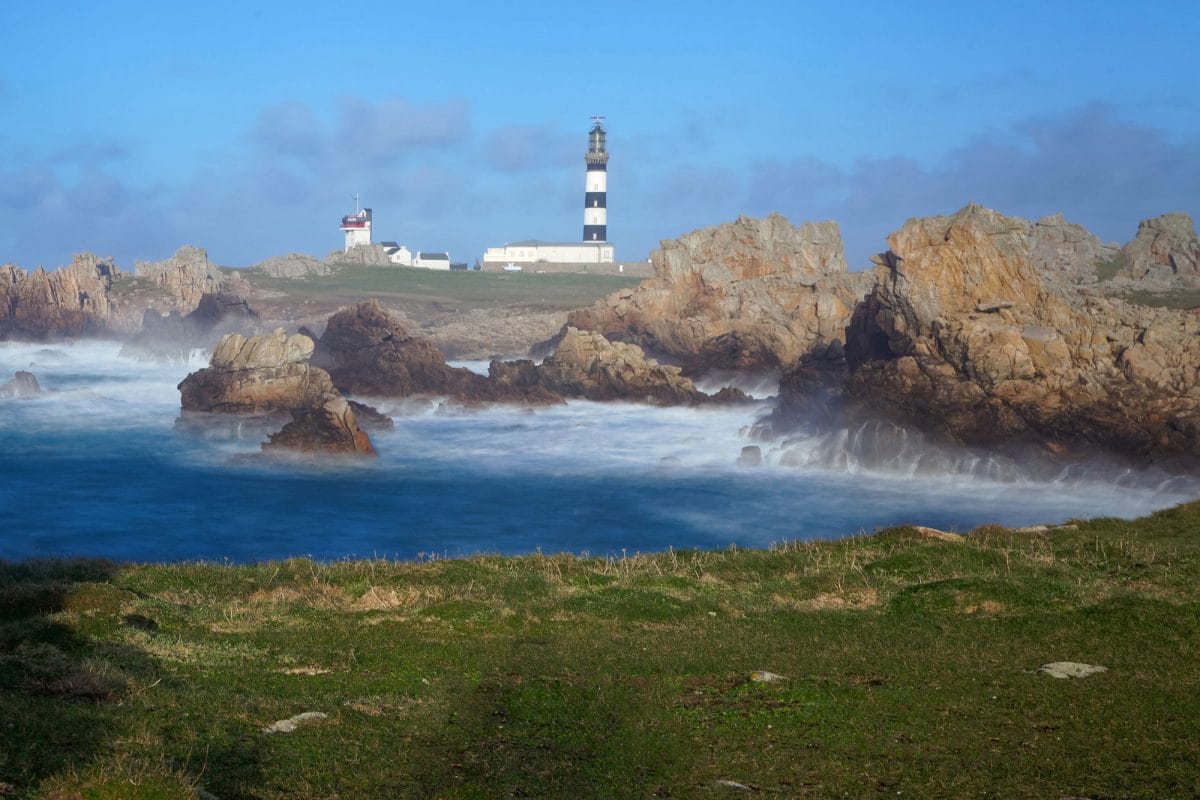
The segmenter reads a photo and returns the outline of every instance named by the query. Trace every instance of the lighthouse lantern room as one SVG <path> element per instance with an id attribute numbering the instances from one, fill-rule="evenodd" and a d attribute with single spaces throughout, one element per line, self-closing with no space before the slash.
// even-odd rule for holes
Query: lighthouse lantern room
<path id="1" fill-rule="evenodd" d="M 342 218 L 340 228 L 345 234 L 345 252 L 358 245 L 370 245 L 372 241 L 371 227 L 372 223 L 372 212 L 370 208 L 358 208 L 358 195 L 355 195 L 356 205 L 356 213 L 346 215 Z"/>

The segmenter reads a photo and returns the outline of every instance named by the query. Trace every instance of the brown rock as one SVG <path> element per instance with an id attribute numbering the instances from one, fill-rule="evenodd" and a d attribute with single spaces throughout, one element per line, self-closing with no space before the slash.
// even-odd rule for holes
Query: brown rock
<path id="1" fill-rule="evenodd" d="M 70 266 L 49 273 L 40 267 L 30 274 L 10 264 L 0 267 L 0 339 L 19 338 L 43 339 L 64 336 L 96 335 L 106 331 L 112 309 L 108 291 L 121 272 L 112 262 L 89 253 L 75 255 Z"/>
<path id="2" fill-rule="evenodd" d="M 1193 288 L 1200 286 L 1200 242 L 1191 217 L 1183 213 L 1172 213 L 1143 221 L 1139 224 L 1136 237 L 1122 248 L 1127 265 L 1123 271 L 1124 276 L 1136 281 L 1143 287 L 1156 289 Z"/>
<path id="3" fill-rule="evenodd" d="M 882 269 L 872 293 L 856 308 L 847 333 L 845 383 L 832 392 L 835 400 L 857 415 L 882 415 L 941 432 L 962 442 L 997 443 L 1023 438 L 1062 443 L 1089 443 L 1136 454 L 1200 454 L 1200 317 L 1184 311 L 1135 309 L 1117 300 L 1081 297 L 1070 298 L 1048 289 L 1034 261 L 1028 223 L 972 204 L 952 216 L 911 220 L 888 239 L 890 250 L 878 259 Z M 812 363 L 804 362 L 783 380 L 784 391 L 797 394 L 780 405 L 801 409 L 821 385 L 812 379 Z"/>
<path id="4" fill-rule="evenodd" d="M 175 254 L 162 262 L 135 262 L 135 272 L 138 277 L 144 279 L 167 294 L 172 309 L 181 312 L 189 312 L 196 308 L 204 294 L 220 292 L 226 279 L 224 273 L 209 262 L 206 250 L 186 244 L 177 250 Z"/>
<path id="5" fill-rule="evenodd" d="M 262 445 L 263 451 L 285 449 L 304 453 L 377 457 L 376 452 L 367 433 L 360 428 L 350 404 L 342 396 L 332 396 L 316 407 L 292 409 L 293 420 L 276 433 L 269 436 L 269 441 Z"/>
<path id="6" fill-rule="evenodd" d="M 848 273 L 837 223 L 806 223 L 797 228 L 777 213 L 763 219 L 740 217 L 733 223 L 696 231 L 662 245 L 652 256 L 656 276 L 633 290 L 625 289 L 568 316 L 568 325 L 603 334 L 608 340 L 630 342 L 679 361 L 687 374 L 699 374 L 711 369 L 774 369 L 794 362 L 816 342 L 840 339 L 853 307 L 871 283 L 866 273 Z"/>
<path id="7" fill-rule="evenodd" d="M 440 395 L 467 402 L 545 402 L 562 400 L 548 395 L 543 391 L 502 384 L 467 369 L 447 365 L 444 356 L 429 340 L 411 335 L 400 319 L 375 301 L 368 301 L 340 311 L 331 317 L 317 345 L 312 361 L 326 368 L 338 389 L 351 394 L 382 397 L 407 397 L 417 395 Z"/>
<path id="8" fill-rule="evenodd" d="M 296 334 L 289 337 L 282 328 L 273 333 L 248 338 L 239 334 L 230 334 L 222 338 L 212 356 L 209 367 L 188 375 L 179 386 L 184 411 L 230 412 L 252 412 L 279 411 L 322 406 L 327 398 L 339 395 L 326 372 L 305 362 L 314 349 L 312 339 Z"/>
<path id="9" fill-rule="evenodd" d="M 621 342 L 613 343 L 600 334 L 580 331 L 567 326 L 554 353 L 537 366 L 528 361 L 508 362 L 493 362 L 489 371 L 492 378 L 503 385 L 530 389 L 536 387 L 558 395 L 601 401 L 624 400 L 662 405 L 695 404 L 711 401 L 711 397 L 697 389 L 690 379 L 683 377 L 678 367 L 661 365 L 652 359 L 647 359 L 639 346 Z M 725 401 L 747 400 L 743 393 L 722 395 Z"/>

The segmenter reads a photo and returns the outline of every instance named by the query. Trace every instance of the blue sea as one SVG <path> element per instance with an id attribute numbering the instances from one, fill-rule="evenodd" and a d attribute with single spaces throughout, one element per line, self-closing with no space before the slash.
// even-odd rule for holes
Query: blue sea
<path id="1" fill-rule="evenodd" d="M 750 429 L 771 408 L 768 399 L 751 408 L 663 409 L 639 405 L 573 402 L 561 407 L 465 409 L 438 402 L 377 402 L 396 422 L 395 430 L 372 434 L 380 459 L 350 464 L 264 461 L 255 457 L 268 429 L 253 420 L 223 419 L 216 426 L 180 424 L 178 381 L 208 361 L 199 351 L 187 363 L 163 364 L 123 357 L 117 342 L 91 341 L 64 344 L 0 343 L 0 384 L 21 368 L 35 373 L 45 392 L 35 397 L 0 400 L 0 559 L 94 556 L 137 561 L 207 560 L 245 562 L 305 556 L 328 560 L 355 557 L 410 559 L 489 553 L 569 552 L 602 555 L 694 548 L 763 547 L 786 540 L 834 538 L 907 522 L 963 532 L 985 522 L 1023 525 L 1094 516 L 1133 517 L 1200 496 L 1198 480 L 1098 463 L 1049 470 L 979 453 L 933 448 L 919 439 L 867 427 L 760 442 Z M 740 450 L 749 443 L 762 446 L 762 465 L 738 466 Z"/>

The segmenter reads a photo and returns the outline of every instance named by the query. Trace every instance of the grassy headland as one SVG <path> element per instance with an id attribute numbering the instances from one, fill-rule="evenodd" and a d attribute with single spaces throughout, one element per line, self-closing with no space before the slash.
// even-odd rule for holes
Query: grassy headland
<path id="1" fill-rule="evenodd" d="M 410 268 L 343 265 L 328 276 L 311 276 L 301 279 L 283 279 L 250 272 L 244 276 L 254 285 L 295 295 L 346 298 L 373 297 L 389 304 L 397 301 L 424 302 L 464 308 L 485 308 L 519 304 L 528 308 L 569 309 L 589 305 L 600 297 L 623 288 L 635 286 L 645 279 L 636 277 L 559 273 L 549 274 L 442 271 Z"/>
<path id="2" fill-rule="evenodd" d="M 1132 522 L 1106 519 L 1026 532 L 984 527 L 957 541 L 902 528 L 831 542 L 785 544 L 767 551 L 676 552 L 616 559 L 537 555 L 406 562 L 127 565 L 73 560 L 0 565 L 0 796 L 67 798 L 408 798 L 831 797 L 1162 798 L 1200 795 L 1200 501 Z M 1054 660 L 1104 665 L 1108 671 L 1082 679 L 1056 679 L 1037 670 Z M 303 712 L 323 712 L 289 733 L 264 733 L 265 727 Z M 749 680 L 756 669 L 787 676 L 772 684 Z"/>

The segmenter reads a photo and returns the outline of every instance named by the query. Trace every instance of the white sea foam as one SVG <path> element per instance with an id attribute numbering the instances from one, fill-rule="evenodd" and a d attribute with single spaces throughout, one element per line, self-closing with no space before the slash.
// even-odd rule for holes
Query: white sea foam
<path id="1" fill-rule="evenodd" d="M 171 523 L 144 505 L 168 498 L 161 515 L 198 512 L 167 507 L 193 480 L 233 482 L 263 507 L 238 513 L 286 515 L 295 507 L 296 518 L 230 516 L 226 553 L 275 557 L 317 549 L 311 544 L 352 523 L 358 538 L 334 554 L 392 551 L 421 546 L 399 521 L 419 514 L 420 525 L 460 548 L 514 551 L 536 548 L 600 551 L 678 546 L 763 545 L 782 538 L 841 535 L 903 521 L 952 526 L 992 521 L 1021 524 L 1100 515 L 1134 516 L 1200 496 L 1198 480 L 1099 460 L 1067 467 L 986 452 L 937 447 L 919 435 L 879 425 L 757 442 L 749 432 L 770 404 L 694 409 L 580 402 L 532 409 L 510 406 L 469 409 L 450 403 L 383 401 L 377 405 L 396 419 L 396 429 L 373 433 L 379 461 L 327 471 L 303 464 L 248 463 L 239 456 L 256 452 L 274 423 L 237 418 L 214 428 L 179 427 L 178 381 L 207 362 L 199 352 L 186 365 L 139 362 L 119 356 L 119 344 L 93 341 L 49 346 L 0 342 L 0 382 L 22 368 L 33 372 L 47 391 L 38 397 L 1 401 L 0 440 L 6 443 L 8 469 L 22 469 L 22 452 L 51 453 L 39 463 L 51 482 L 57 459 L 79 454 L 103 473 L 115 457 L 131 481 L 173 481 L 184 486 L 147 487 L 138 507 L 115 506 L 114 514 L 129 514 L 128 530 Z M 42 549 L 72 548 L 73 522 L 48 525 Z M 758 467 L 738 467 L 739 452 L 748 443 L 761 446 L 764 458 Z M 181 557 L 210 552 L 179 549 L 169 551 Z M 82 502 L 88 502 L 87 487 L 76 487 Z M 152 548 L 138 557 L 159 557 Z"/>

